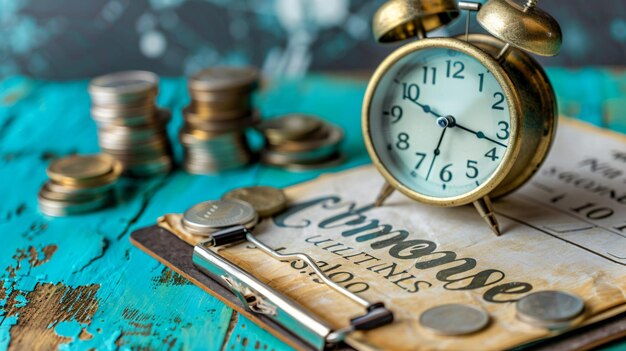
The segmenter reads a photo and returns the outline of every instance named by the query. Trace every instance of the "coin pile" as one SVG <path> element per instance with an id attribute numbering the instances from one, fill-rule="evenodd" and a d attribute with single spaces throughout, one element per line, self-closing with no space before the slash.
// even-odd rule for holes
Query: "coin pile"
<path id="1" fill-rule="evenodd" d="M 63 216 L 87 212 L 102 208 L 111 202 L 113 198 L 113 187 L 121 174 L 122 168 L 121 163 L 108 155 L 98 154 L 100 155 L 71 156 L 53 161 L 47 169 L 48 181 L 43 185 L 38 194 L 38 204 L 42 213 L 51 216 Z"/>
<path id="2" fill-rule="evenodd" d="M 155 101 L 158 90 L 158 78 L 154 73 L 143 71 L 125 71 L 105 75 L 95 78 L 91 81 L 88 89 L 92 100 L 91 114 L 98 126 L 99 145 L 102 151 L 120 161 L 123 167 L 124 174 L 135 176 L 151 176 L 169 172 L 173 166 L 171 147 L 166 131 L 166 126 L 170 119 L 169 111 L 156 108 Z"/>
<path id="3" fill-rule="evenodd" d="M 188 173 L 199 174 L 213 173 L 224 170 L 238 168 L 248 164 L 254 159 L 245 134 L 246 129 L 258 123 L 259 119 L 258 114 L 252 107 L 252 94 L 257 87 L 259 79 L 257 70 L 250 68 L 219 67 L 202 70 L 191 77 L 188 84 L 192 101 L 190 105 L 183 110 L 184 124 L 179 133 L 179 137 L 184 149 L 184 161 L 183 166 Z"/>
<path id="4" fill-rule="evenodd" d="M 182 224 L 183 228 L 191 234 L 202 236 L 210 236 L 212 233 L 238 225 L 242 225 L 248 228 L 254 227 L 257 223 L 259 218 L 253 207 L 249 204 L 243 201 L 232 199 L 225 199 L 214 201 L 208 201 L 197 204 L 183 213 Z"/>
<path id="5" fill-rule="evenodd" d="M 579 297 L 569 293 L 560 291 L 548 291 L 535 292 L 527 295 L 520 299 L 516 303 L 516 314 L 518 319 L 529 324 L 539 327 L 555 330 L 566 328 L 578 322 L 583 314 L 585 306 L 583 300 Z"/>
<path id="6" fill-rule="evenodd" d="M 297 114 L 292 114 L 264 121 L 258 127 L 265 139 L 265 146 L 261 153 L 261 161 L 266 164 L 297 171 L 331 167 L 340 164 L 343 160 L 338 148 L 343 138 L 343 131 L 339 127 L 326 122 L 319 118 L 313 116 Z"/>

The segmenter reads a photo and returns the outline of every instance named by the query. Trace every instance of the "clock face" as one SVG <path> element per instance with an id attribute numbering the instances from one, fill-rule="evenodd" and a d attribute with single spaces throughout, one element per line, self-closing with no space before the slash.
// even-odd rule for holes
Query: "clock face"
<path id="1" fill-rule="evenodd" d="M 447 48 L 428 48 L 412 52 L 402 57 L 389 67 L 374 89 L 368 114 L 371 142 L 379 160 L 395 179 L 414 192 L 432 198 L 446 199 L 460 196 L 475 191 L 490 181 L 507 154 L 512 131 L 509 107 L 504 91 L 493 74 L 475 58 L 463 52 Z"/>

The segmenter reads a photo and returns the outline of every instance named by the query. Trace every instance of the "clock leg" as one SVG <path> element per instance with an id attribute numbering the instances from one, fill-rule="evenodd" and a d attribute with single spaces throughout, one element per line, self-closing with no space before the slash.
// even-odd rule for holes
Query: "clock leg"
<path id="1" fill-rule="evenodd" d="M 379 207 L 383 205 L 384 201 L 396 190 L 387 182 L 385 182 L 375 201 L 375 205 Z"/>
<path id="2" fill-rule="evenodd" d="M 473 203 L 476 209 L 481 216 L 487 223 L 493 232 L 494 232 L 498 237 L 501 233 L 499 229 L 499 225 L 496 218 L 492 203 L 489 197 L 486 196 L 474 202 Z"/>

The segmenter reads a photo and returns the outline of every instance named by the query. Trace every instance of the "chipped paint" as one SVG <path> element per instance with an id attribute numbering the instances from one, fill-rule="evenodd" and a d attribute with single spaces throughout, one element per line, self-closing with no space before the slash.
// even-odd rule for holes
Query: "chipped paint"
<path id="1" fill-rule="evenodd" d="M 187 285 L 192 284 L 181 275 L 173 271 L 167 267 L 163 267 L 161 274 L 158 278 L 155 278 L 154 282 L 158 284 L 171 285 Z"/>
<path id="2" fill-rule="evenodd" d="M 55 245 L 48 245 L 41 249 L 41 254 L 44 255 L 40 258 L 40 254 L 35 247 L 31 246 L 28 249 L 30 257 L 29 258 L 29 263 L 32 267 L 36 267 L 41 265 L 49 261 L 52 256 L 56 251 L 58 247 Z"/>
<path id="3" fill-rule="evenodd" d="M 38 284 L 33 291 L 26 294 L 25 299 L 28 303 L 24 304 L 18 303 L 19 291 L 14 291 L 4 308 L 7 317 L 17 316 L 20 322 L 12 326 L 10 330 L 11 340 L 8 346 L 8 350 L 39 349 L 53 349 L 64 343 L 71 341 L 73 337 L 70 331 L 75 330 L 77 336 L 80 329 L 77 325 L 89 324 L 93 315 L 98 307 L 98 300 L 94 297 L 100 285 L 90 285 L 71 288 L 57 282 L 57 284 Z"/>

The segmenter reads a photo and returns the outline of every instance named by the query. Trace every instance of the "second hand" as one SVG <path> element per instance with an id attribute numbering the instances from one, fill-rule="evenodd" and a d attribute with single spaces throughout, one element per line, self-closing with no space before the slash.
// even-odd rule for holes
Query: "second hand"
<path id="1" fill-rule="evenodd" d="M 429 168 L 426 178 L 426 180 L 428 180 L 435 162 L 437 157 L 440 153 L 440 148 L 442 141 L 447 129 L 447 125 L 445 126 L 444 126 L 438 142 L 436 147 L 434 150 L 434 155 Z"/>

